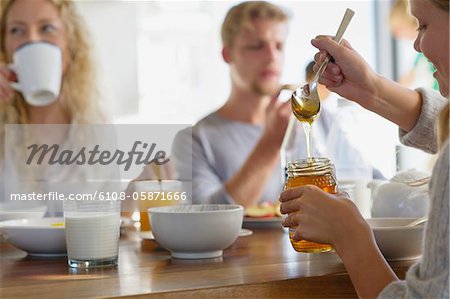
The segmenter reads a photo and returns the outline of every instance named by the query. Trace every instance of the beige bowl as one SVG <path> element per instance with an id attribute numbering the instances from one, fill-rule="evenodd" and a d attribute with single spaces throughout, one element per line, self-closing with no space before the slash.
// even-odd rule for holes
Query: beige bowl
<path id="1" fill-rule="evenodd" d="M 387 260 L 405 260 L 418 258 L 422 253 L 422 241 L 424 229 L 424 224 L 412 227 L 404 227 L 409 223 L 410 223 L 417 218 L 372 218 L 366 220 L 372 228 L 377 243 L 382 253 Z"/>
<path id="2" fill-rule="evenodd" d="M 152 229 L 155 239 L 160 245 L 170 251 L 173 258 L 190 259 L 196 259 L 220 257 L 223 250 L 232 244 L 238 236 L 242 226 L 243 216 L 243 207 L 238 205 L 183 205 L 179 206 L 157 207 L 148 209 Z"/>

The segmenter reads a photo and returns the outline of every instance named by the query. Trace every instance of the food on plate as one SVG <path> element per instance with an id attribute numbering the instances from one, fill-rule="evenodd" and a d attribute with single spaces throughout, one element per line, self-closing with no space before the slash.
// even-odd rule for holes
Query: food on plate
<path id="1" fill-rule="evenodd" d="M 55 222 L 57 223 L 52 223 L 51 226 L 54 227 L 64 227 L 65 226 L 63 222 Z"/>
<path id="2" fill-rule="evenodd" d="M 251 206 L 245 209 L 245 213 L 244 211 L 246 217 L 264 218 L 273 217 L 281 217 L 280 208 L 280 203 L 278 203 L 265 202 L 257 205 Z"/>

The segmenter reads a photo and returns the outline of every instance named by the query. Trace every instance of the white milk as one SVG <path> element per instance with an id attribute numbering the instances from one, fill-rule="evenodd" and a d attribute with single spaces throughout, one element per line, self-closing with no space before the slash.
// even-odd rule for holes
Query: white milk
<path id="1" fill-rule="evenodd" d="M 118 242 L 120 231 L 120 215 L 117 213 L 106 214 L 88 213 L 90 215 L 74 217 L 65 217 L 65 227 L 67 244 L 68 258 L 76 260 L 90 260 L 117 257 L 118 253 Z"/>

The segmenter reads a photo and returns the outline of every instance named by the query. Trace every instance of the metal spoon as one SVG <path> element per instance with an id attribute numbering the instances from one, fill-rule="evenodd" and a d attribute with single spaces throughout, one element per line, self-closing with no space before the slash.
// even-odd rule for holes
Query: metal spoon
<path id="1" fill-rule="evenodd" d="M 428 220 L 428 216 L 424 216 L 424 217 L 419 218 L 406 225 L 406 227 L 413 227 L 421 224 L 427 221 Z"/>
<path id="2" fill-rule="evenodd" d="M 291 97 L 292 110 L 295 116 L 301 121 L 306 121 L 311 123 L 317 116 L 320 111 L 320 100 L 317 89 L 318 81 L 325 70 L 331 58 L 329 54 L 321 64 L 311 82 L 306 84 L 302 87 L 295 90 Z M 346 29 L 355 12 L 350 9 L 346 9 L 346 11 L 336 34 L 333 40 L 340 43 Z"/>

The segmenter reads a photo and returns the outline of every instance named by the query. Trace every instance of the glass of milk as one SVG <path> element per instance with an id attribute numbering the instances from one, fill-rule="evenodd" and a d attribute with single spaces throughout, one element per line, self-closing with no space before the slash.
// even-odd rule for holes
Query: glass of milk
<path id="1" fill-rule="evenodd" d="M 118 248 L 120 232 L 120 208 L 121 204 L 120 200 L 66 200 L 64 203 L 64 214 L 68 261 L 69 267 L 80 268 L 87 268 L 113 266 L 117 265 L 118 261 Z"/>
<path id="2" fill-rule="evenodd" d="M 349 165 L 341 166 L 343 165 L 337 167 L 337 175 L 339 179 L 339 190 L 344 191 L 348 193 L 350 198 L 355 204 L 358 208 L 361 214 L 365 218 L 371 218 L 371 195 L 370 190 L 367 185 L 373 179 L 372 170 L 370 166 L 363 164 L 359 165 Z"/>

